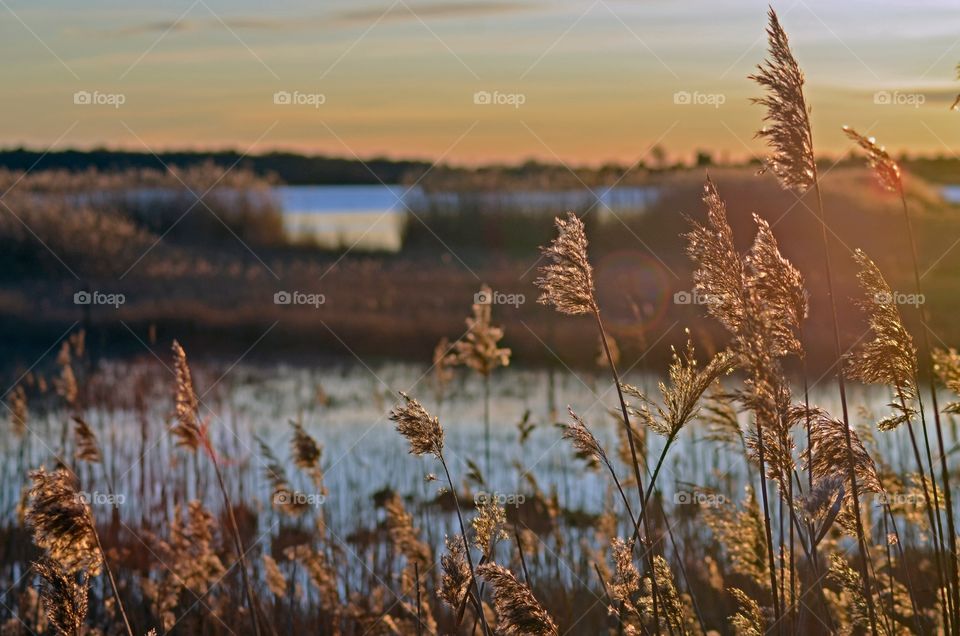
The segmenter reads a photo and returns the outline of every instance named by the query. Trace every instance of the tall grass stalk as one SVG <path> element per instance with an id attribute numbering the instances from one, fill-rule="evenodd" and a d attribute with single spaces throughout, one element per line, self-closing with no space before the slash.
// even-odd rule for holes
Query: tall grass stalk
<path id="1" fill-rule="evenodd" d="M 851 436 L 849 429 L 849 416 L 843 369 L 843 362 L 830 253 L 830 244 L 815 157 L 812 130 L 803 89 L 804 76 L 791 51 L 786 33 L 782 28 L 774 10 L 770 7 L 768 33 L 770 57 L 752 78 L 768 90 L 768 95 L 754 101 L 768 108 L 766 119 L 771 125 L 757 134 L 767 139 L 773 149 L 773 153 L 768 164 L 784 186 L 803 194 L 813 190 L 816 200 L 816 214 L 821 227 L 824 266 L 827 283 L 827 293 L 831 308 L 837 376 L 847 449 L 848 470 L 860 559 L 860 572 L 872 635 L 878 635 L 876 611 L 871 590 L 872 586 L 869 574 L 867 544 L 864 530 Z"/>
<path id="2" fill-rule="evenodd" d="M 934 543 L 940 593 L 947 598 L 941 600 L 944 623 L 948 633 L 955 634 L 960 630 L 960 619 L 957 615 L 960 607 L 960 582 L 958 582 L 956 534 L 954 524 L 950 483 L 943 443 L 941 420 L 935 381 L 934 364 L 928 331 L 925 303 L 917 303 L 922 335 L 922 348 L 918 356 L 928 376 L 931 400 L 936 426 L 946 510 L 949 547 L 949 572 L 941 562 L 941 552 L 947 552 L 938 504 L 939 498 L 921 390 L 919 365 L 914 366 L 911 380 L 917 388 L 916 395 L 930 478 L 931 500 L 923 469 L 922 462 L 901 387 L 897 386 L 897 394 L 901 401 L 901 409 L 906 416 L 911 443 L 922 481 Z M 865 137 L 849 127 L 844 127 L 845 135 L 866 152 L 867 162 L 873 169 L 880 184 L 884 189 L 897 195 L 900 202 L 910 250 L 915 289 L 918 297 L 922 297 L 921 276 L 919 270 L 917 248 L 900 167 L 874 139 Z"/>
<path id="3" fill-rule="evenodd" d="M 582 221 L 572 211 L 565 219 L 557 217 L 556 221 L 558 236 L 549 246 L 542 248 L 542 252 L 552 262 L 540 269 L 541 277 L 534 282 L 543 290 L 538 302 L 554 306 L 559 312 L 571 315 L 593 314 L 604 352 L 618 396 L 622 418 L 622 423 L 625 428 L 638 495 L 641 508 L 639 513 L 646 541 L 653 547 L 653 541 L 647 511 L 643 505 L 645 499 L 643 480 L 632 427 L 618 372 L 608 344 L 608 337 L 603 324 L 595 294 L 592 268 L 587 253 L 587 239 Z M 659 635 L 659 587 L 652 554 L 648 554 L 653 599 L 652 606 L 655 630 Z"/>
<path id="4" fill-rule="evenodd" d="M 410 442 L 410 453 L 420 456 L 428 454 L 432 455 L 441 463 L 452 498 L 453 497 L 466 559 L 468 564 L 472 586 L 476 595 L 475 599 L 476 603 L 475 607 L 485 636 L 489 636 L 490 632 L 482 606 L 482 593 L 477 578 L 458 495 L 443 452 L 444 431 L 436 417 L 431 417 L 418 401 L 401 392 L 405 405 L 393 409 L 389 418 L 395 422 L 397 431 Z M 464 600 L 472 594 L 468 589 Z"/>
<path id="5" fill-rule="evenodd" d="M 639 513 L 643 528 L 650 567 L 651 582 L 653 590 L 653 618 L 656 633 L 660 633 L 659 618 L 659 603 L 660 593 L 652 557 L 656 554 L 654 547 L 655 540 L 651 532 L 648 513 L 645 505 L 646 499 L 634 435 L 620 381 L 619 375 L 607 341 L 607 335 L 600 316 L 599 307 L 595 305 L 593 313 L 595 317 L 600 337 L 611 373 L 613 381 L 616 387 L 620 406 L 629 446 L 639 500 L 642 504 Z M 670 621 L 666 620 L 667 626 L 671 633 Z"/>
<path id="6" fill-rule="evenodd" d="M 175 398 L 176 414 L 176 422 L 171 431 L 178 440 L 178 444 L 190 450 L 195 459 L 199 464 L 198 451 L 202 448 L 211 460 L 230 524 L 230 530 L 240 569 L 245 598 L 250 614 L 251 625 L 255 636 L 261 635 L 260 617 L 246 565 L 245 552 L 231 500 L 227 491 L 217 457 L 205 425 L 201 423 L 199 411 L 199 399 L 195 391 L 191 373 L 185 352 L 178 342 L 174 340 L 173 347 L 176 382 Z"/>
<path id="7" fill-rule="evenodd" d="M 934 374 L 932 352 L 928 330 L 928 318 L 924 303 L 918 303 L 917 308 L 920 315 L 923 348 L 920 355 L 928 375 L 931 403 L 936 431 L 944 497 L 949 545 L 950 583 L 952 627 L 948 626 L 954 636 L 960 633 L 960 565 L 958 555 L 957 537 L 952 500 L 952 492 L 943 437 L 941 417 Z M 898 184 L 898 190 L 909 242 L 915 286 L 917 294 L 923 294 L 918 261 L 917 248 L 902 180 Z M 924 414 L 923 403 L 918 391 L 918 402 L 925 439 L 926 437 L 926 419 Z M 931 480 L 936 487 L 931 473 Z M 939 521 L 939 511 L 937 517 Z"/>
<path id="8" fill-rule="evenodd" d="M 861 576 L 863 580 L 864 594 L 867 604 L 872 633 L 877 636 L 876 610 L 873 598 L 871 581 L 869 575 L 869 558 L 860 505 L 860 496 L 855 467 L 850 428 L 843 364 L 843 356 L 840 339 L 840 331 L 833 285 L 833 278 L 830 254 L 830 241 L 828 235 L 817 170 L 814 163 L 814 188 L 817 204 L 818 219 L 822 229 L 823 254 L 826 276 L 828 297 L 830 301 L 837 371 L 837 379 L 841 405 L 842 419 L 845 425 L 845 439 L 848 457 L 848 470 L 861 563 Z M 808 129 L 808 134 L 812 142 L 812 132 Z"/>

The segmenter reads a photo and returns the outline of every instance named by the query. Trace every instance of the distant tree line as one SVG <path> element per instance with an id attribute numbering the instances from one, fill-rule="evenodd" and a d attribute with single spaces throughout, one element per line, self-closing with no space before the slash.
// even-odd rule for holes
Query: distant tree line
<path id="1" fill-rule="evenodd" d="M 0 151 L 0 167 L 15 171 L 36 170 L 52 170 L 113 172 L 134 169 L 164 169 L 164 165 L 187 169 L 203 165 L 212 165 L 225 169 L 235 165 L 260 177 L 291 185 L 368 184 L 400 184 L 417 182 L 430 189 L 448 189 L 501 187 L 514 183 L 537 185 L 538 189 L 554 187 L 572 174 L 566 166 L 531 160 L 511 165 L 492 165 L 470 168 L 442 165 L 432 166 L 432 162 L 416 160 L 395 160 L 381 157 L 361 160 L 284 152 L 244 155 L 235 150 L 213 151 L 176 151 L 157 153 L 107 149 L 43 151 L 17 148 Z M 628 166 L 612 163 L 595 168 L 573 167 L 576 181 L 590 186 L 613 182 L 623 182 L 628 173 L 653 173 L 682 170 L 693 166 L 703 168 L 715 165 L 743 165 L 716 159 L 710 151 L 698 150 L 691 161 L 671 161 L 658 145 L 642 160 Z M 934 183 L 960 183 L 960 159 L 941 156 L 912 158 L 900 155 L 901 165 L 914 174 Z M 857 162 L 856 158 L 848 157 L 843 162 Z"/>
<path id="2" fill-rule="evenodd" d="M 410 179 L 415 179 L 429 168 L 430 162 L 377 158 L 361 161 L 356 160 L 282 152 L 243 156 L 238 151 L 185 151 L 163 152 L 157 154 L 119 150 L 97 149 L 88 151 L 68 150 L 45 152 L 20 148 L 0 151 L 0 167 L 15 171 L 36 170 L 64 170 L 75 172 L 94 170 L 101 172 L 125 171 L 131 169 L 164 169 L 165 165 L 184 169 L 211 164 L 225 169 L 234 165 L 263 177 L 277 180 L 287 184 L 354 184 L 401 183 Z"/>

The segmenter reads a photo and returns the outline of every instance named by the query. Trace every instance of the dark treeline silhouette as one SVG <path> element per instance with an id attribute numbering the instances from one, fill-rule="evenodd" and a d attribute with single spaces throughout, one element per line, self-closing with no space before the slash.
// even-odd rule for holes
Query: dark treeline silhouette
<path id="1" fill-rule="evenodd" d="M 439 164 L 421 160 L 399 160 L 384 158 L 355 159 L 284 152 L 245 155 L 235 150 L 208 151 L 190 150 L 168 151 L 157 153 L 100 148 L 87 151 L 73 149 L 50 151 L 21 148 L 0 150 L 0 169 L 19 171 L 55 170 L 112 172 L 133 169 L 163 169 L 166 165 L 186 169 L 207 163 L 226 169 L 235 165 L 257 175 L 291 185 L 318 184 L 391 184 L 420 182 L 424 187 L 436 189 L 470 190 L 521 184 L 539 189 L 554 189 L 565 185 L 573 187 L 629 182 L 631 174 L 672 172 L 693 166 L 701 168 L 719 165 L 744 165 L 739 163 L 717 162 L 710 152 L 698 151 L 692 162 L 671 161 L 655 156 L 630 164 L 608 163 L 598 167 L 576 167 L 571 169 L 564 165 L 528 160 L 509 165 L 494 164 L 472 168 Z M 906 170 L 931 182 L 954 184 L 960 171 L 960 159 L 942 156 L 908 157 L 901 155 L 900 163 Z M 844 161 L 854 164 L 859 160 L 852 157 Z M 824 159 L 828 166 L 834 162 Z"/>
<path id="2" fill-rule="evenodd" d="M 64 170 L 75 172 L 94 170 L 101 172 L 112 172 L 133 169 L 164 169 L 165 165 L 184 169 L 210 163 L 222 168 L 228 168 L 235 165 L 261 176 L 274 178 L 286 184 L 357 184 L 398 183 L 410 178 L 414 179 L 429 168 L 430 162 L 376 158 L 362 161 L 322 156 L 308 156 L 294 153 L 280 152 L 245 156 L 236 150 L 213 151 L 175 151 L 156 153 L 101 149 L 87 151 L 69 150 L 45 152 L 20 148 L 0 151 L 0 168 L 18 171 L 33 170 Z"/>

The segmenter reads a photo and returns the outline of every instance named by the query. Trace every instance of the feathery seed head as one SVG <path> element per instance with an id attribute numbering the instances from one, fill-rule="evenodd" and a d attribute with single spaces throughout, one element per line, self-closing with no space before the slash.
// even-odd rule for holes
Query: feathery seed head
<path id="1" fill-rule="evenodd" d="M 588 244 L 583 223 L 573 212 L 569 212 L 566 218 L 557 217 L 555 221 L 559 234 L 548 246 L 541 248 L 541 253 L 552 262 L 538 269 L 541 275 L 534 283 L 543 291 L 537 302 L 547 305 L 553 305 L 559 312 L 572 315 L 594 312 L 598 309 L 595 297 L 592 267 L 587 256 L 587 248 Z"/>
<path id="2" fill-rule="evenodd" d="M 442 601 L 454 610 L 458 610 L 467 592 L 472 579 L 468 562 L 466 560 L 464 544 L 462 538 L 458 536 L 452 537 L 447 536 L 444 541 L 448 552 L 440 557 L 442 570 L 441 585 L 438 594 Z"/>
<path id="3" fill-rule="evenodd" d="M 725 204 L 721 198 L 713 181 L 708 177 L 705 182 L 703 200 L 707 209 L 707 225 L 693 222 L 693 229 L 685 235 L 687 242 L 686 252 L 698 266 L 693 277 L 696 291 L 710 299 L 707 308 L 708 313 L 733 334 L 741 334 L 750 310 L 744 292 L 747 275 L 743 261 L 734 244 L 733 233 L 728 221 Z"/>
<path id="4" fill-rule="evenodd" d="M 809 114 L 803 92 L 804 76 L 790 49 L 788 38 L 780 23 L 774 9 L 768 11 L 769 22 L 767 30 L 769 51 L 767 59 L 758 66 L 758 72 L 747 77 L 762 86 L 768 92 L 764 97 L 752 99 L 754 103 L 764 106 L 768 110 L 763 120 L 768 124 L 756 134 L 767 141 L 773 151 L 766 164 L 778 178 L 784 187 L 803 193 L 814 184 L 816 172 L 810 129 Z"/>
<path id="5" fill-rule="evenodd" d="M 309 470 L 317 468 L 322 452 L 322 447 L 305 430 L 303 426 L 299 421 L 291 420 L 290 424 L 293 430 L 293 437 L 291 441 L 291 449 L 295 464 L 300 468 L 304 470 Z"/>
<path id="6" fill-rule="evenodd" d="M 744 259 L 749 273 L 748 289 L 773 348 L 772 356 L 781 357 L 791 354 L 802 356 L 803 352 L 799 337 L 802 321 L 807 317 L 808 297 L 801 274 L 780 252 L 778 244 L 767 221 L 754 213 L 753 217 L 758 229 L 753 245 Z"/>
<path id="7" fill-rule="evenodd" d="M 33 482 L 28 494 L 28 504 L 25 521 L 33 530 L 35 544 L 42 549 L 47 550 L 52 558 L 69 573 L 83 571 L 92 576 L 98 575 L 102 563 L 91 512 L 78 489 L 76 477 L 63 467 L 49 472 L 42 467 L 29 474 Z"/>
<path id="8" fill-rule="evenodd" d="M 562 438 L 571 441 L 579 457 L 584 458 L 594 465 L 601 463 L 609 465 L 605 452 L 597 439 L 587 427 L 582 418 L 573 411 L 571 407 L 567 408 L 573 422 L 564 426 Z"/>
<path id="9" fill-rule="evenodd" d="M 502 348 L 497 345 L 504 335 L 503 329 L 492 325 L 492 302 L 476 303 L 472 305 L 473 316 L 466 319 L 467 331 L 463 338 L 454 343 L 455 355 L 455 362 L 469 367 L 485 377 L 501 366 L 508 366 L 511 353 L 510 348 Z M 481 287 L 480 295 L 490 300 L 492 293 L 491 288 L 485 284 Z"/>
<path id="10" fill-rule="evenodd" d="M 77 459 L 91 463 L 100 463 L 102 460 L 102 454 L 95 434 L 86 422 L 80 416 L 74 416 L 73 418 L 75 425 L 74 429 L 76 446 L 75 455 Z"/>
<path id="11" fill-rule="evenodd" d="M 88 607 L 88 592 L 86 575 L 82 575 L 79 583 L 74 575 L 53 560 L 46 557 L 32 564 L 34 569 L 40 577 L 40 594 L 45 612 L 51 624 L 64 636 L 71 636 L 81 633 Z"/>
<path id="12" fill-rule="evenodd" d="M 508 537 L 504 529 L 506 522 L 506 515 L 503 506 L 497 502 L 495 497 L 484 497 L 478 504 L 477 514 L 471 522 L 475 534 L 474 539 L 474 544 L 489 560 L 492 556 L 493 550 L 497 542 Z"/>
<path id="13" fill-rule="evenodd" d="M 179 342 L 174 341 L 172 347 L 174 355 L 174 363 L 176 380 L 175 403 L 176 423 L 171 430 L 178 440 L 178 445 L 186 447 L 193 451 L 199 450 L 203 442 L 203 434 L 199 422 L 199 410 L 198 401 L 193 384 L 191 372 L 187 360 L 186 354 Z"/>
<path id="14" fill-rule="evenodd" d="M 659 388 L 662 398 L 663 406 L 656 404 L 637 388 L 627 384 L 621 385 L 625 392 L 639 399 L 642 405 L 639 409 L 631 408 L 632 412 L 643 422 L 665 437 L 675 436 L 684 426 L 696 417 L 700 400 L 708 389 L 717 379 L 733 370 L 737 357 L 725 350 L 719 353 L 702 369 L 698 366 L 693 343 L 687 330 L 688 339 L 686 347 L 682 355 L 673 350 L 673 359 L 669 369 L 670 387 L 660 381 Z M 656 416 L 650 411 L 651 407 L 655 410 Z"/>
<path id="15" fill-rule="evenodd" d="M 26 432 L 27 428 L 28 406 L 26 393 L 22 385 L 18 384 L 9 394 L 8 403 L 8 409 L 10 413 L 10 421 L 13 432 L 18 436 L 23 436 Z"/>
<path id="16" fill-rule="evenodd" d="M 487 562 L 477 567 L 478 574 L 488 581 L 493 588 L 494 604 L 499 620 L 498 632 L 508 636 L 555 636 L 558 632 L 556 624 L 536 599 L 528 587 L 517 579 L 510 571 L 495 563 Z"/>
<path id="17" fill-rule="evenodd" d="M 278 598 L 285 598 L 287 591 L 287 582 L 276 561 L 268 554 L 264 553 L 262 557 L 265 575 L 265 579 L 268 589 Z"/>
<path id="18" fill-rule="evenodd" d="M 441 459 L 444 438 L 444 432 L 437 418 L 430 415 L 417 400 L 410 397 L 405 393 L 399 392 L 406 404 L 394 408 L 391 412 L 390 419 L 396 423 L 396 430 L 410 443 L 410 453 L 420 456 L 427 454 L 432 454 Z"/>
<path id="19" fill-rule="evenodd" d="M 883 491 L 875 464 L 856 432 L 820 408 L 797 405 L 791 408 L 795 419 L 800 422 L 809 417 L 811 430 L 811 446 L 807 469 L 811 471 L 816 480 L 835 478 L 842 479 L 847 493 L 852 493 L 849 482 L 849 471 L 850 461 L 846 441 L 847 434 L 849 434 L 854 470 L 858 486 L 863 491 L 879 493 Z"/>
<path id="20" fill-rule="evenodd" d="M 866 312 L 873 339 L 846 357 L 849 361 L 847 368 L 850 377 L 868 383 L 882 384 L 895 388 L 908 400 L 915 395 L 914 381 L 917 375 L 917 353 L 911 336 L 904 326 L 896 303 L 895 296 L 878 268 L 859 248 L 854 257 L 860 268 L 858 278 L 865 297 L 857 303 Z"/>
<path id="21" fill-rule="evenodd" d="M 866 152 L 868 164 L 874 171 L 879 182 L 884 189 L 891 192 L 897 192 L 902 190 L 902 177 L 900 167 L 890 156 L 883 147 L 878 145 L 873 137 L 868 138 L 861 135 L 848 126 L 844 126 L 843 130 L 846 135 Z"/>

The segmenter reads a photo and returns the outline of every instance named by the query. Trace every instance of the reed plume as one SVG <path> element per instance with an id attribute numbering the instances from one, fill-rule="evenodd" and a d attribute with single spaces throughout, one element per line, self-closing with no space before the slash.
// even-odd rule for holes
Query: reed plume
<path id="1" fill-rule="evenodd" d="M 827 576 L 840 587 L 842 593 L 838 603 L 847 615 L 846 623 L 853 627 L 857 627 L 864 630 L 871 628 L 870 605 L 864 597 L 863 592 L 864 587 L 858 572 L 850 567 L 839 554 L 831 554 L 829 558 L 830 562 Z"/>
<path id="2" fill-rule="evenodd" d="M 542 253 L 552 262 L 540 268 L 540 277 L 534 281 L 542 292 L 537 302 L 552 306 L 561 313 L 572 315 L 591 313 L 597 310 L 597 304 L 594 293 L 593 271 L 587 255 L 588 244 L 583 223 L 573 212 L 569 212 L 566 218 L 556 217 L 555 222 L 558 232 L 557 238 L 547 247 L 542 248 Z"/>
<path id="3" fill-rule="evenodd" d="M 960 109 L 960 95 L 958 95 L 954 101 L 951 106 L 951 110 L 956 110 Z M 956 66 L 957 77 L 960 78 L 960 64 Z"/>
<path id="4" fill-rule="evenodd" d="M 474 545 L 480 550 L 486 561 L 491 561 L 497 542 L 509 538 L 504 528 L 506 521 L 505 509 L 493 497 L 486 497 L 478 502 L 477 512 L 471 522 L 474 532 Z"/>
<path id="5" fill-rule="evenodd" d="M 735 633 L 741 636 L 762 636 L 767 633 L 767 621 L 762 610 L 756 601 L 739 588 L 729 588 L 729 592 L 736 602 L 739 608 L 736 614 L 728 618 Z"/>
<path id="6" fill-rule="evenodd" d="M 272 485 L 272 506 L 286 514 L 297 516 L 305 512 L 309 507 L 306 499 L 298 496 L 291 484 L 284 466 L 265 442 L 259 438 L 255 436 L 261 454 L 265 461 L 263 468 L 263 477 Z"/>
<path id="7" fill-rule="evenodd" d="M 660 554 L 653 557 L 655 571 L 660 582 L 660 597 L 662 601 L 662 613 L 667 624 L 669 632 L 673 633 L 675 628 L 677 633 L 684 634 L 695 632 L 695 624 L 690 618 L 687 606 L 677 589 L 672 572 L 666 560 Z M 642 586 L 638 604 L 643 613 L 648 613 L 652 608 L 652 589 L 649 578 L 645 578 Z"/>
<path id="8" fill-rule="evenodd" d="M 804 353 L 799 335 L 808 313 L 808 296 L 802 276 L 795 266 L 782 255 L 769 223 L 755 213 L 753 219 L 757 227 L 757 233 L 751 247 L 744 260 L 749 276 L 746 283 L 754 300 L 752 310 L 758 313 L 771 342 L 770 350 L 773 357 L 784 357 L 788 355 L 803 357 Z"/>
<path id="9" fill-rule="evenodd" d="M 72 363 L 71 349 L 68 341 L 64 341 L 57 358 L 57 362 L 60 367 L 60 373 L 59 377 L 54 379 L 54 385 L 58 394 L 62 397 L 67 405 L 72 407 L 75 406 L 79 395 L 79 387 L 73 370 Z"/>
<path id="10" fill-rule="evenodd" d="M 442 461 L 442 454 L 444 438 L 444 432 L 437 418 L 430 415 L 417 400 L 402 392 L 401 396 L 405 402 L 405 406 L 396 408 L 391 412 L 390 419 L 396 423 L 396 429 L 410 444 L 410 453 L 419 456 L 431 454 Z"/>
<path id="11" fill-rule="evenodd" d="M 28 404 L 26 393 L 23 387 L 18 384 L 14 388 L 9 395 L 8 401 L 9 419 L 12 430 L 16 436 L 21 437 L 27 432 Z"/>
<path id="12" fill-rule="evenodd" d="M 30 473 L 33 483 L 28 495 L 28 505 L 25 521 L 33 530 L 34 543 L 43 550 L 68 574 L 82 573 L 86 576 L 96 576 L 105 569 L 127 633 L 132 636 L 132 630 L 113 574 L 106 560 L 106 554 L 97 532 L 94 518 L 83 494 L 79 491 L 77 477 L 65 468 L 59 468 L 49 472 L 42 467 Z"/>
<path id="13" fill-rule="evenodd" d="M 918 380 L 917 353 L 912 339 L 902 322 L 895 296 L 876 265 L 860 250 L 856 250 L 854 257 L 860 268 L 858 278 L 865 297 L 857 302 L 867 316 L 872 339 L 847 356 L 848 362 L 847 371 L 850 377 L 868 384 L 880 384 L 890 387 L 894 393 L 894 400 L 890 405 L 895 411 L 877 423 L 880 431 L 889 431 L 906 424 L 924 492 L 924 504 L 935 540 L 934 552 L 937 575 L 941 587 L 944 579 L 944 572 L 940 554 L 943 546 L 942 530 L 939 515 L 932 503 L 938 499 L 938 488 L 933 478 L 934 468 L 928 457 L 928 467 L 931 480 L 926 479 L 923 462 L 913 429 L 912 420 L 918 412 L 912 403 L 919 398 L 916 384 Z M 947 616 L 947 599 L 943 598 L 944 622 L 949 620 Z"/>
<path id="14" fill-rule="evenodd" d="M 903 187 L 900 166 L 892 159 L 883 146 L 878 145 L 874 137 L 864 137 L 848 126 L 843 126 L 844 133 L 866 153 L 867 162 L 874 172 L 880 185 L 889 192 L 900 192 Z"/>
<path id="15" fill-rule="evenodd" d="M 484 283 L 477 296 L 488 302 L 475 302 L 472 306 L 472 316 L 466 319 L 467 331 L 464 337 L 454 343 L 455 359 L 457 363 L 467 366 L 483 376 L 489 376 L 496 368 L 509 365 L 511 352 L 509 348 L 502 348 L 498 345 L 504 334 L 503 329 L 492 324 L 492 289 Z"/>
<path id="16" fill-rule="evenodd" d="M 442 572 L 440 589 L 438 593 L 441 600 L 452 610 L 457 611 L 467 596 L 472 579 L 471 571 L 466 559 L 464 545 L 460 538 L 445 537 L 446 553 L 441 556 L 441 566 Z"/>
<path id="17" fill-rule="evenodd" d="M 291 442 L 291 450 L 295 465 L 303 470 L 310 472 L 318 469 L 320 460 L 322 455 L 322 447 L 318 444 L 316 440 L 307 433 L 300 422 L 295 420 L 291 420 L 290 424 L 293 431 L 293 436 Z"/>
<path id="18" fill-rule="evenodd" d="M 314 587 L 319 591 L 321 608 L 337 617 L 341 610 L 341 599 L 339 590 L 337 573 L 327 557 L 323 552 L 315 550 L 308 544 L 299 544 L 285 549 L 284 554 L 288 559 L 297 561 L 303 564 Z"/>
<path id="19" fill-rule="evenodd" d="M 769 570 L 764 523 L 758 500 L 752 487 L 746 486 L 746 495 L 742 507 L 722 506 L 710 510 L 706 517 L 706 522 L 718 542 L 726 551 L 732 572 L 749 579 L 759 588 L 769 590 L 770 585 Z"/>
<path id="20" fill-rule="evenodd" d="M 732 371 L 736 363 L 736 357 L 729 351 L 722 351 L 715 356 L 701 369 L 698 364 L 693 343 L 687 330 L 687 343 L 682 355 L 672 348 L 672 361 L 668 370 L 669 386 L 661 381 L 658 385 L 661 396 L 662 406 L 649 398 L 638 388 L 627 384 L 623 384 L 624 391 L 638 399 L 641 405 L 639 409 L 631 407 L 631 414 L 636 416 L 642 423 L 668 439 L 676 436 L 681 429 L 697 417 L 701 398 L 713 383 L 723 376 Z"/>
<path id="21" fill-rule="evenodd" d="M 88 607 L 88 588 L 86 575 L 82 574 L 78 583 L 75 574 L 68 572 L 52 559 L 44 558 L 33 563 L 33 568 L 41 578 L 40 595 L 45 612 L 49 621 L 62 636 L 78 636 L 82 633 Z"/>
<path id="22" fill-rule="evenodd" d="M 602 446 L 587 426 L 581 417 L 568 406 L 568 411 L 573 423 L 564 425 L 562 438 L 571 441 L 578 456 L 590 460 L 596 465 L 604 465 L 607 469 L 619 494 L 631 523 L 634 528 L 634 532 L 631 547 L 641 536 L 639 520 L 634 515 L 632 507 L 613 466 Z M 645 502 L 641 500 L 641 506 Z"/>
<path id="23" fill-rule="evenodd" d="M 856 479 L 864 490 L 876 493 L 884 492 L 877 472 L 876 465 L 855 431 L 848 429 L 843 422 L 831 416 L 821 409 L 812 406 L 806 414 L 806 407 L 799 405 L 793 408 L 798 412 L 797 419 L 809 417 L 812 423 L 812 440 L 813 444 L 807 469 L 813 473 L 815 479 L 843 478 L 848 488 L 849 482 L 846 439 L 849 436 L 853 443 L 853 454 Z"/>
<path id="24" fill-rule="evenodd" d="M 850 377 L 868 384 L 879 384 L 895 388 L 899 402 L 894 404 L 900 413 L 883 419 L 879 424 L 880 430 L 890 430 L 909 420 L 915 413 L 908 405 L 916 396 L 917 356 L 912 337 L 903 325 L 894 294 L 877 267 L 859 248 L 853 255 L 859 267 L 858 277 L 864 296 L 858 303 L 867 316 L 872 339 L 847 356 L 847 372 Z"/>
<path id="25" fill-rule="evenodd" d="M 279 599 L 285 597 L 287 593 L 287 582 L 276 561 L 268 554 L 263 553 L 262 558 L 264 569 L 264 577 L 268 588 L 274 596 Z"/>
<path id="26" fill-rule="evenodd" d="M 508 636 L 554 636 L 558 634 L 557 625 L 533 595 L 528 586 L 521 582 L 507 569 L 495 563 L 489 562 L 478 566 L 477 572 L 493 586 L 494 604 L 498 617 L 497 632 Z"/>
<path id="27" fill-rule="evenodd" d="M 624 610 L 631 613 L 642 622 L 643 616 L 633 599 L 640 593 L 641 585 L 641 577 L 634 564 L 632 556 L 632 543 L 615 536 L 611 541 L 611 555 L 614 567 L 612 580 L 606 586 L 610 598 L 622 606 Z M 608 612 L 615 615 L 619 612 L 615 607 L 609 606 Z"/>
<path id="28" fill-rule="evenodd" d="M 164 565 L 157 580 L 145 578 L 144 593 L 165 631 L 171 630 L 177 622 L 175 611 L 180 601 L 181 592 L 185 589 L 198 598 L 207 596 L 228 571 L 217 553 L 215 537 L 217 522 L 213 515 L 197 500 L 191 500 L 185 508 L 179 504 L 175 506 L 167 540 L 150 535 L 153 550 L 159 555 L 159 559 Z"/>
<path id="29" fill-rule="evenodd" d="M 624 392 L 638 399 L 640 408 L 630 407 L 630 412 L 637 420 L 666 438 L 650 479 L 643 506 L 647 506 L 668 452 L 680 431 L 698 415 L 700 402 L 706 391 L 722 376 L 733 370 L 737 361 L 732 352 L 725 350 L 717 354 L 701 370 L 696 359 L 695 348 L 687 330 L 687 345 L 682 355 L 672 348 L 672 360 L 668 373 L 670 384 L 659 382 L 662 406 L 649 399 L 639 388 L 626 384 L 622 384 Z"/>
<path id="30" fill-rule="evenodd" d="M 801 513 L 810 530 L 810 546 L 813 551 L 827 534 L 840 511 L 841 506 L 846 497 L 846 476 L 833 474 L 815 480 L 812 487 L 800 502 Z"/>
<path id="31" fill-rule="evenodd" d="M 751 99 L 754 103 L 764 106 L 767 112 L 763 120 L 768 124 L 756 134 L 765 140 L 773 151 L 765 165 L 773 172 L 784 186 L 802 193 L 814 185 L 816 178 L 816 170 L 812 142 L 809 132 L 809 110 L 805 101 L 803 89 L 805 78 L 791 51 L 787 35 L 783 29 L 774 10 L 770 8 L 768 12 L 769 23 L 767 29 L 769 49 L 768 58 L 758 66 L 758 72 L 747 77 L 766 89 L 767 93 L 764 97 Z"/>
<path id="32" fill-rule="evenodd" d="M 102 454 L 95 434 L 83 418 L 74 415 L 73 420 L 75 425 L 74 430 L 74 437 L 76 447 L 74 456 L 79 460 L 94 464 L 102 462 Z"/>
<path id="33" fill-rule="evenodd" d="M 956 395 L 960 395 L 960 355 L 954 347 L 947 349 L 937 349 L 933 350 L 934 371 L 940 381 L 945 387 Z M 955 414 L 960 414 L 960 401 L 947 404 L 944 408 L 944 412 Z"/>
<path id="34" fill-rule="evenodd" d="M 572 424 L 564 424 L 562 438 L 571 442 L 578 456 L 595 465 L 602 464 L 609 468 L 611 465 L 603 448 L 599 442 L 583 421 L 581 417 L 568 407 L 568 412 L 572 420 Z"/>
<path id="35" fill-rule="evenodd" d="M 186 354 L 179 342 L 174 341 L 172 346 L 174 357 L 174 364 L 176 384 L 175 393 L 175 412 L 176 422 L 171 431 L 177 439 L 178 445 L 183 446 L 192 451 L 196 451 L 203 445 L 204 433 L 200 425 L 199 405 L 192 379 L 192 375 L 187 360 Z"/>
<path id="36" fill-rule="evenodd" d="M 638 399 L 641 403 L 641 408 L 631 408 L 631 414 L 636 416 L 644 424 L 666 438 L 674 437 L 685 426 L 698 416 L 700 400 L 704 394 L 717 379 L 733 370 L 737 360 L 730 351 L 722 351 L 715 356 L 701 369 L 698 364 L 693 344 L 687 329 L 687 344 L 682 354 L 671 348 L 673 357 L 668 374 L 670 382 L 669 386 L 663 382 L 659 383 L 662 406 L 649 398 L 639 388 L 623 383 L 623 390 Z"/>
<path id="37" fill-rule="evenodd" d="M 399 553 L 405 557 L 406 564 L 402 577 L 402 590 L 407 594 L 414 592 L 420 584 L 415 573 L 416 568 L 427 569 L 432 565 L 433 561 L 432 551 L 429 545 L 422 541 L 419 537 L 419 530 L 413 526 L 413 517 L 406 509 L 399 495 L 393 493 L 384 503 L 386 514 L 386 527 L 391 542 Z"/>
<path id="38" fill-rule="evenodd" d="M 103 562 L 103 555 L 99 549 L 92 514 L 80 491 L 75 475 L 64 468 L 48 471 L 43 467 L 30 473 L 33 484 L 28 494 L 29 501 L 25 522 L 33 529 L 34 543 L 40 548 L 47 551 L 52 559 L 69 575 L 82 571 L 94 577 L 100 573 Z"/>
<path id="39" fill-rule="evenodd" d="M 442 402 L 449 385 L 455 377 L 453 369 L 456 363 L 456 354 L 452 353 L 453 347 L 448 338 L 444 336 L 437 344 L 434 349 L 432 357 L 433 371 L 432 379 L 435 396 L 438 402 Z"/>

